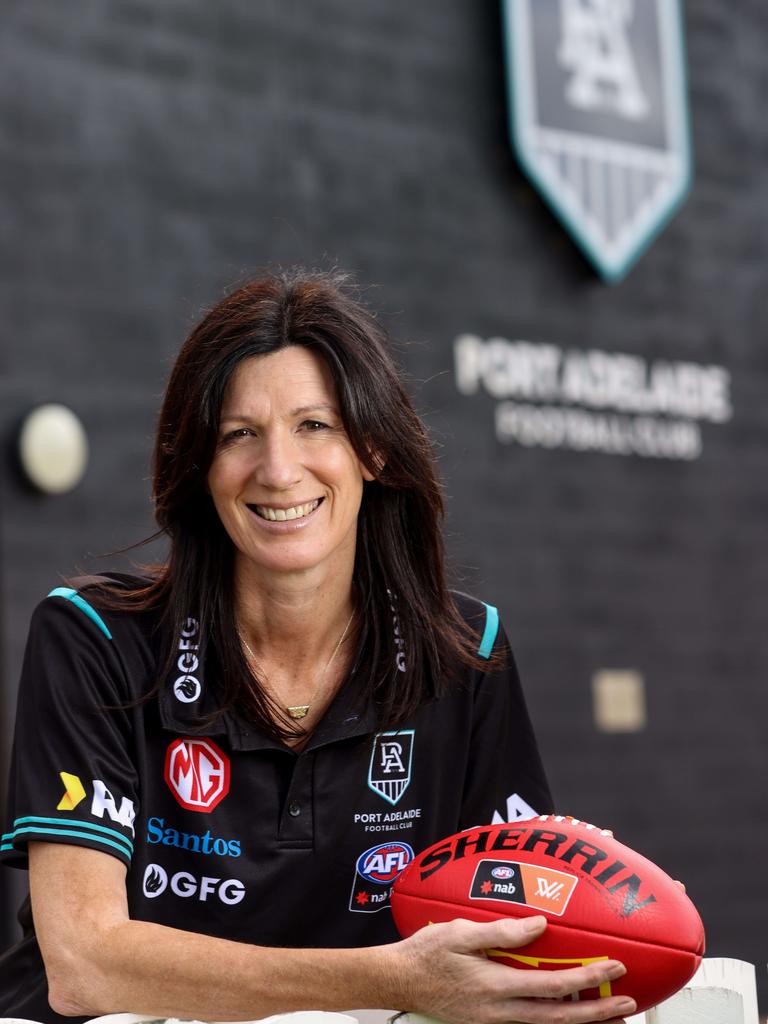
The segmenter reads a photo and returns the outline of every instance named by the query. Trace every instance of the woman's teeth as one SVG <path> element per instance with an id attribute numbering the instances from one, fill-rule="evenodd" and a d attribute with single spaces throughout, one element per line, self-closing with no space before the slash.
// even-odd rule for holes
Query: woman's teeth
<path id="1" fill-rule="evenodd" d="M 255 505 L 256 513 L 263 518 L 272 521 L 279 521 L 292 520 L 304 517 L 316 509 L 320 502 L 320 499 L 316 499 L 311 502 L 285 509 L 279 509 L 266 506 Z"/>

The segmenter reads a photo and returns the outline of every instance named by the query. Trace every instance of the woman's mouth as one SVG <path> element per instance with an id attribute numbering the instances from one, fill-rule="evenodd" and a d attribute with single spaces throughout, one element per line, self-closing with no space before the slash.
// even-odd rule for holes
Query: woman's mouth
<path id="1" fill-rule="evenodd" d="M 313 512 L 319 505 L 323 499 L 319 498 L 304 504 L 299 504 L 294 506 L 277 508 L 273 506 L 256 504 L 249 504 L 249 506 L 259 517 L 268 521 L 279 522 L 301 519 Z"/>

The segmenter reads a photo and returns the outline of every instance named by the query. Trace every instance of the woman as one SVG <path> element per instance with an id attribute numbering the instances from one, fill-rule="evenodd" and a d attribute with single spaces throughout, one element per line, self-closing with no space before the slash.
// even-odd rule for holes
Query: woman
<path id="1" fill-rule="evenodd" d="M 550 798 L 511 656 L 493 608 L 446 589 L 440 529 L 442 501 L 426 436 L 393 366 L 382 329 L 333 276 L 300 273 L 259 279 L 224 299 L 189 336 L 174 367 L 162 409 L 154 460 L 155 517 L 170 540 L 169 561 L 144 578 L 113 575 L 54 590 L 35 612 L 23 672 L 4 859 L 29 869 L 34 926 L 0 966 L 0 1014 L 47 1020 L 128 1010 L 162 1016 L 228 1020 L 259 1018 L 286 1009 L 383 1006 L 417 1010 L 452 1021 L 584 1021 L 613 1019 L 634 1007 L 614 999 L 550 1003 L 624 972 L 615 962 L 554 973 L 511 970 L 484 958 L 483 948 L 523 946 L 545 927 L 545 921 L 440 924 L 399 942 L 388 907 L 391 882 L 416 851 L 449 833 L 489 820 L 511 793 L 539 812 L 550 810 Z"/>

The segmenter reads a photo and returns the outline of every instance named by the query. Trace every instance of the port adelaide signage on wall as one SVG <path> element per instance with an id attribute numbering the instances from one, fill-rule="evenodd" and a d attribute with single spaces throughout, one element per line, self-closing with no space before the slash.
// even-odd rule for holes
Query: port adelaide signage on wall
<path id="1" fill-rule="evenodd" d="M 513 145 L 521 165 L 600 274 L 609 282 L 621 278 L 666 222 L 685 196 L 690 180 L 689 124 L 685 82 L 681 0 L 503 0 L 509 110 Z"/>
<path id="2" fill-rule="evenodd" d="M 461 396 L 486 396 L 496 400 L 494 415 L 496 440 L 525 447 L 602 453 L 607 455 L 689 461 L 698 459 L 703 452 L 704 428 L 715 429 L 733 419 L 730 373 L 725 366 L 667 359 L 649 359 L 634 353 L 613 352 L 496 336 L 487 338 L 465 332 L 454 340 L 455 384 Z"/>

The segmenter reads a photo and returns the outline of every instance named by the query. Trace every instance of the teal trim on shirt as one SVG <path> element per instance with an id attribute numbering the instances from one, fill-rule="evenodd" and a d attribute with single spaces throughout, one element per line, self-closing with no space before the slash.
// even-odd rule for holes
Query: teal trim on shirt
<path id="1" fill-rule="evenodd" d="M 477 653 L 481 657 L 488 659 L 490 655 L 498 633 L 499 625 L 499 616 L 497 608 L 484 603 L 486 610 L 486 621 L 483 636 Z"/>
<path id="2" fill-rule="evenodd" d="M 119 844 L 105 837 L 95 834 L 72 829 L 56 829 L 38 826 L 19 829 L 14 833 L 14 839 L 18 836 L 25 834 L 31 834 L 38 836 L 54 835 L 75 837 L 87 839 L 91 841 L 112 847 L 130 860 L 132 856 L 125 846 Z M 11 849 L 14 847 L 7 847 Z"/>
<path id="3" fill-rule="evenodd" d="M 133 852 L 133 843 L 119 832 L 101 825 L 80 819 L 65 820 L 58 818 L 27 816 L 15 819 L 14 826 L 15 831 L 9 838 L 13 838 L 21 832 L 38 831 L 57 831 L 48 827 L 51 825 L 55 825 L 64 830 L 70 830 L 74 834 L 115 845 L 114 839 L 125 845 L 125 853 L 130 857 Z M 90 835 L 81 831 L 75 831 L 75 828 L 89 830 L 96 833 L 101 833 L 113 839 L 102 838 L 102 835 Z M 20 825 L 38 826 L 20 829 Z M 61 831 L 56 834 L 67 834 L 67 831 Z"/>
<path id="4" fill-rule="evenodd" d="M 109 640 L 112 640 L 112 635 L 101 616 L 74 589 L 70 588 L 59 587 L 51 591 L 47 596 L 50 597 L 56 596 L 64 598 L 70 601 L 83 612 L 93 621 Z"/>

